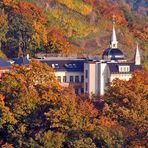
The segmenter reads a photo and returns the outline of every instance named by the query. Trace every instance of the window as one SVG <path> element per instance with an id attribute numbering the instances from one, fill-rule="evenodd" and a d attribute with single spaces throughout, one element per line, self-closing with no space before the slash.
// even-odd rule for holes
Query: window
<path id="1" fill-rule="evenodd" d="M 52 64 L 52 68 L 59 68 L 59 65 L 57 64 Z"/>
<path id="2" fill-rule="evenodd" d="M 77 88 L 76 87 L 75 92 L 78 96 L 79 92 L 79 89 Z"/>
<path id="3" fill-rule="evenodd" d="M 79 76 L 75 76 L 75 82 L 78 83 L 79 81 Z"/>
<path id="4" fill-rule="evenodd" d="M 61 76 L 58 76 L 57 79 L 60 83 L 61 81 Z"/>
<path id="5" fill-rule="evenodd" d="M 122 67 L 120 69 L 121 72 L 123 72 Z"/>
<path id="6" fill-rule="evenodd" d="M 88 70 L 86 70 L 85 73 L 85 78 L 88 78 Z"/>
<path id="7" fill-rule="evenodd" d="M 130 70 L 130 66 L 128 65 L 122 65 L 124 66 L 119 65 L 119 72 L 129 72 Z"/>
<path id="8" fill-rule="evenodd" d="M 59 68 L 59 65 L 58 64 L 54 64 L 55 68 Z"/>
<path id="9" fill-rule="evenodd" d="M 81 88 L 81 93 L 84 93 L 84 88 Z"/>
<path id="10" fill-rule="evenodd" d="M 130 67 L 128 66 L 127 68 L 127 72 L 129 72 L 130 71 Z"/>
<path id="11" fill-rule="evenodd" d="M 124 72 L 127 72 L 127 67 L 124 67 Z"/>
<path id="12" fill-rule="evenodd" d="M 70 82 L 74 83 L 72 82 L 75 82 L 73 80 L 73 76 L 70 76 Z"/>
<path id="13" fill-rule="evenodd" d="M 73 68 L 76 69 L 77 67 L 77 65 L 75 64 L 65 64 L 65 67 L 69 69 Z"/>
<path id="14" fill-rule="evenodd" d="M 63 82 L 67 82 L 67 77 L 65 76 L 63 76 Z"/>
<path id="15" fill-rule="evenodd" d="M 86 93 L 88 90 L 88 83 L 86 81 L 85 86 Z"/>
<path id="16" fill-rule="evenodd" d="M 81 82 L 84 82 L 84 76 L 82 74 L 81 78 Z"/>
<path id="17" fill-rule="evenodd" d="M 77 65 L 75 64 L 73 64 L 73 68 L 77 68 Z"/>
<path id="18" fill-rule="evenodd" d="M 55 68 L 55 66 L 56 65 L 52 64 L 52 68 Z"/>

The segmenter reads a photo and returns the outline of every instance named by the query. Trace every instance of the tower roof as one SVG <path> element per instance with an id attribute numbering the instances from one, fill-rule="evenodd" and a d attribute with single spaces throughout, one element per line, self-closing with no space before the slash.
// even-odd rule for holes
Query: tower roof
<path id="1" fill-rule="evenodd" d="M 117 45 L 118 45 L 118 43 L 116 35 L 115 27 L 115 23 L 113 20 L 113 26 L 111 39 L 110 44 L 110 48 L 105 49 L 103 53 L 102 58 L 105 60 L 124 60 L 124 56 L 123 52 L 119 49 Z"/>
<path id="2" fill-rule="evenodd" d="M 137 46 L 135 56 L 138 56 L 139 58 L 140 55 L 138 43 L 137 42 Z"/>
<path id="3" fill-rule="evenodd" d="M 108 49 L 104 49 L 106 50 L 104 51 L 102 56 L 104 60 L 106 56 L 107 57 L 109 58 L 107 59 L 114 60 L 124 60 L 124 55 L 122 51 L 120 49 L 116 48 L 112 49 L 113 48 L 106 48 Z"/>
<path id="4" fill-rule="evenodd" d="M 138 43 L 137 44 L 137 49 L 136 47 L 135 58 L 134 56 L 135 60 L 135 65 L 140 65 L 141 63 L 141 59 L 139 50 Z"/>
<path id="5" fill-rule="evenodd" d="M 118 48 L 118 45 L 117 47 L 118 43 L 116 35 L 115 26 L 115 22 L 113 22 L 112 36 L 111 37 L 110 46 L 113 50 L 114 49 Z"/>
<path id="6" fill-rule="evenodd" d="M 113 22 L 113 27 L 112 31 L 111 42 L 113 41 L 117 41 L 116 33 L 115 28 L 115 22 Z"/>
<path id="7" fill-rule="evenodd" d="M 6 61 L 0 57 L 0 68 L 3 68 L 10 67 L 10 63 Z"/>
<path id="8" fill-rule="evenodd" d="M 12 59 L 14 62 L 14 64 L 22 65 L 27 64 L 29 64 L 29 59 L 28 61 L 27 57 L 20 57 Z"/>

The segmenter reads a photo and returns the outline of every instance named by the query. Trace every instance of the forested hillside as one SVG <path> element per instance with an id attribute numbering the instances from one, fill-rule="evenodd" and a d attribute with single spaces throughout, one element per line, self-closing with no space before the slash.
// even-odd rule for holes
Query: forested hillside
<path id="1" fill-rule="evenodd" d="M 38 52 L 49 53 L 59 53 L 64 55 L 75 54 L 79 55 L 83 53 L 96 54 L 102 54 L 103 50 L 109 46 L 110 39 L 112 27 L 112 20 L 114 16 L 116 23 L 116 27 L 117 35 L 119 43 L 119 47 L 123 50 L 129 60 L 133 59 L 134 52 L 136 47 L 136 42 L 138 41 L 140 45 L 140 50 L 142 55 L 143 61 L 147 62 L 148 56 L 148 34 L 148 19 L 147 15 L 140 15 L 147 13 L 147 5 L 146 1 L 127 1 L 99 0 L 20 0 L 2 0 L 0 3 L 0 25 L 1 55 L 2 52 L 10 58 L 15 57 L 23 53 L 24 55 L 28 53 L 33 55 Z M 140 10 L 142 6 L 143 10 Z"/>
<path id="2" fill-rule="evenodd" d="M 101 66 L 94 66 L 94 64 L 84 71 L 83 76 L 81 70 L 82 67 L 69 60 L 65 63 L 59 61 L 65 67 L 61 71 L 60 64 L 56 63 L 52 64 L 52 69 L 43 59 L 41 63 L 38 59 L 32 58 L 28 64 L 19 65 L 15 63 L 11 65 L 10 69 L 7 69 L 7 61 L 3 68 L 3 60 L 1 60 L 2 65 L 0 81 L 0 147 L 3 148 L 148 148 L 148 128 L 148 69 L 141 68 L 141 65 L 137 65 L 111 62 L 109 65 L 114 64 L 120 73 L 114 73 L 109 66 L 105 68 L 104 63 L 95 62 Z M 50 54 L 59 54 L 63 56 L 67 56 L 78 55 L 78 56 L 101 55 L 105 48 L 108 48 L 112 30 L 112 23 L 114 18 L 119 46 L 129 60 L 133 60 L 136 47 L 138 41 L 143 64 L 148 68 L 148 21 L 146 1 L 112 0 L 0 0 L 0 57 L 7 59 L 29 54 L 35 58 L 37 53 Z M 100 89 L 105 87 L 105 94 L 102 96 L 94 96 L 93 93 L 76 95 L 73 85 L 80 89 L 84 82 L 88 93 L 88 86 L 93 88 L 90 90 Z M 94 74 L 90 77 L 98 73 L 99 79 L 89 79 L 90 68 Z M 59 81 L 59 76 L 61 81 L 69 87 L 63 87 Z M 99 81 L 98 85 L 89 85 L 95 81 Z M 62 74 L 56 77 L 54 70 Z M 133 71 L 138 66 L 141 70 Z M 122 61 L 122 54 L 118 59 Z M 110 76 L 106 76 L 109 70 Z M 124 80 L 130 77 L 129 81 Z M 94 63 L 90 59 L 90 64 Z M 105 83 L 109 81 L 113 79 L 110 83 Z M 115 78 L 120 78 L 121 75 L 121 80 Z"/>
<path id="3" fill-rule="evenodd" d="M 76 96 L 72 88 L 62 87 L 57 81 L 52 68 L 45 64 L 32 60 L 30 64 L 20 66 L 15 64 L 11 68 L 11 73 L 6 73 L 1 77 L 0 90 L 0 147 L 5 148 L 123 148 L 148 148 L 147 137 L 148 139 L 147 130 L 148 121 L 147 118 L 147 110 L 148 102 L 147 98 L 148 94 L 148 71 L 141 70 L 134 73 L 129 81 L 125 81 L 116 79 L 109 85 L 104 97 L 95 97 L 99 102 L 95 105 L 89 100 L 87 95 Z"/>

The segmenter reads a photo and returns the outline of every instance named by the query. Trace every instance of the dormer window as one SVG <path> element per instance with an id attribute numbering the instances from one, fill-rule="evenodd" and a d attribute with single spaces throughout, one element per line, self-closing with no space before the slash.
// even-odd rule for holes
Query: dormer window
<path id="1" fill-rule="evenodd" d="M 130 66 L 128 65 L 118 65 L 118 68 L 119 72 L 130 72 Z"/>
<path id="2" fill-rule="evenodd" d="M 65 67 L 69 69 L 73 69 L 72 68 L 76 69 L 77 67 L 77 65 L 75 64 L 65 64 Z"/>
<path id="3" fill-rule="evenodd" d="M 59 68 L 59 65 L 57 64 L 52 64 L 52 68 Z"/>

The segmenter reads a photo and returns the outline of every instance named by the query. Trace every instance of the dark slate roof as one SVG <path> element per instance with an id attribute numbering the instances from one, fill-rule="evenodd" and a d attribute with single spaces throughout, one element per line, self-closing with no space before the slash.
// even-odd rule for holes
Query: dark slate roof
<path id="1" fill-rule="evenodd" d="M 114 72 L 114 74 L 119 73 L 128 73 L 126 74 L 134 72 L 136 69 L 142 69 L 142 65 L 136 65 L 133 63 L 107 63 L 109 67 L 110 72 L 113 74 Z M 119 72 L 118 67 L 119 66 L 121 65 L 122 66 L 130 66 L 130 71 L 128 72 Z"/>
<path id="2" fill-rule="evenodd" d="M 57 71 L 61 71 L 76 72 L 83 72 L 84 70 L 84 63 L 87 61 L 82 59 L 82 60 L 75 59 L 77 60 L 40 60 L 41 62 L 46 63 L 51 67 L 55 69 Z"/>
<path id="3" fill-rule="evenodd" d="M 10 66 L 10 63 L 1 58 L 0 59 L 0 68 L 6 68 Z"/>
<path id="4" fill-rule="evenodd" d="M 122 51 L 121 50 L 117 48 L 114 49 L 110 48 L 106 48 L 108 49 L 104 49 L 106 50 L 104 51 L 102 56 L 104 60 L 104 56 L 111 56 L 111 60 L 123 60 L 124 59 L 124 55 Z"/>
<path id="5" fill-rule="evenodd" d="M 14 62 L 14 64 L 22 65 L 27 64 L 29 64 L 29 60 L 25 57 L 20 57 L 12 59 Z"/>

